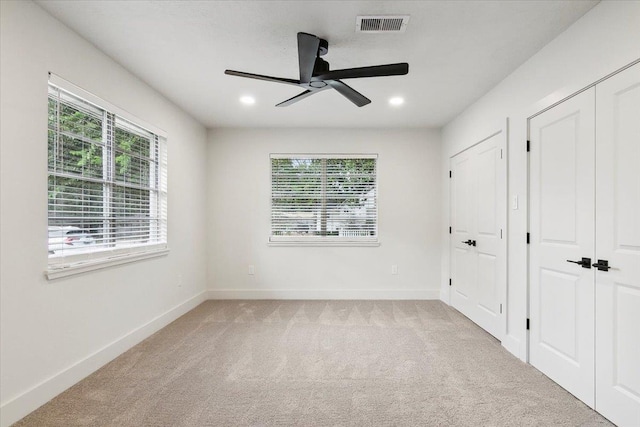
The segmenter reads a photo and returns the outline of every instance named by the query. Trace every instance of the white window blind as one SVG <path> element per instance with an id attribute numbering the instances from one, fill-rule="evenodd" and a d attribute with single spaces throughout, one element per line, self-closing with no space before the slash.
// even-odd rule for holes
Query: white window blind
<path id="1" fill-rule="evenodd" d="M 155 248 L 165 248 L 167 241 L 167 161 L 166 138 L 138 125 L 129 117 L 125 118 L 54 84 L 50 80 L 48 102 L 48 243 L 50 266 L 64 265 L 85 260 L 108 259 L 130 253 L 138 253 Z"/>
<path id="2" fill-rule="evenodd" d="M 340 242 L 377 241 L 377 202 L 376 155 L 275 155 L 271 156 L 271 181 L 272 185 L 271 212 L 271 242 Z"/>

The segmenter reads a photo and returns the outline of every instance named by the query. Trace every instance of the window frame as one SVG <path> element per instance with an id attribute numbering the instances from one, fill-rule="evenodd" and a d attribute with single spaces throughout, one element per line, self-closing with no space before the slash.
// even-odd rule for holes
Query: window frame
<path id="1" fill-rule="evenodd" d="M 168 151 L 167 133 L 160 129 L 147 123 L 131 114 L 54 74 L 50 72 L 47 87 L 47 99 L 49 95 L 49 87 L 53 86 L 91 105 L 104 112 L 106 117 L 111 115 L 114 135 L 115 128 L 119 126 L 126 130 L 126 125 L 131 125 L 149 133 L 153 139 L 153 144 L 157 144 L 157 153 L 153 154 L 157 157 L 156 185 L 149 183 L 148 189 L 157 193 L 155 204 L 158 225 L 156 229 L 160 240 L 149 243 L 140 243 L 127 247 L 107 247 L 92 251 L 74 254 L 64 254 L 60 256 L 47 256 L 47 268 L 44 274 L 49 280 L 136 261 L 165 255 L 169 253 L 168 238 Z M 110 199 L 108 203 L 103 199 L 104 206 L 109 205 L 108 210 L 113 208 L 116 199 Z M 118 186 L 118 181 L 114 179 L 109 181 L 108 186 Z M 47 206 L 47 227 L 49 227 L 49 220 L 50 210 Z M 51 177 L 51 171 L 47 165 L 47 180 Z M 150 231 L 154 226 L 150 216 L 149 225 Z M 107 149 L 116 151 L 112 145 Z M 115 135 L 111 142 L 115 145 Z M 103 135 L 102 141 L 107 142 Z M 141 189 L 146 191 L 141 184 Z M 150 201 L 150 210 L 152 205 Z"/>
<path id="2" fill-rule="evenodd" d="M 378 172 L 379 162 L 379 157 L 377 153 L 271 153 L 269 156 L 269 177 L 270 189 L 269 194 L 270 198 L 269 203 L 269 233 L 268 246 L 323 246 L 346 247 L 375 247 L 380 246 L 379 235 L 379 176 Z M 375 236 L 365 236 L 343 237 L 330 235 L 320 236 L 281 236 L 273 235 L 273 181 L 272 160 L 275 159 L 375 159 L 375 169 L 374 173 L 375 183 Z"/>

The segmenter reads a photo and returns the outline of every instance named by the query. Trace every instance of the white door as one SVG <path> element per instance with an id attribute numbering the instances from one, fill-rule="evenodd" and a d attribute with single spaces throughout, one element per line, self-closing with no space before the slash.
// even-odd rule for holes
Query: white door
<path id="1" fill-rule="evenodd" d="M 608 79 L 596 87 L 596 259 L 607 261 L 612 268 L 607 271 L 596 271 L 596 410 L 620 426 L 640 426 L 640 63 Z"/>
<path id="2" fill-rule="evenodd" d="M 594 270 L 588 260 L 584 266 L 571 262 L 594 257 L 594 194 L 595 158 L 595 89 L 592 88 L 531 119 L 530 126 L 530 363 L 588 405 L 594 408 Z"/>
<path id="3" fill-rule="evenodd" d="M 451 247 L 451 278 L 452 282 L 451 297 L 452 306 L 471 318 L 474 305 L 476 289 L 476 255 L 470 242 L 474 240 L 476 219 L 473 213 L 475 204 L 474 177 L 474 160 L 469 149 L 451 159 L 451 216 L 452 222 Z"/>
<path id="4" fill-rule="evenodd" d="M 504 282 L 506 257 L 502 237 L 503 213 L 506 201 L 506 172 L 502 149 L 503 134 L 498 133 L 452 158 L 451 197 L 452 234 L 451 235 L 452 305 L 472 320 L 497 338 L 502 340 L 503 328 L 501 305 Z"/>

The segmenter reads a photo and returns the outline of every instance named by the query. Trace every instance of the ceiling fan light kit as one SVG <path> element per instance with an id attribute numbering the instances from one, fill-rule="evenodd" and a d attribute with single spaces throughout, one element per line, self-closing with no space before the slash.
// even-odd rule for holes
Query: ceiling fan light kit
<path id="1" fill-rule="evenodd" d="M 331 88 L 335 90 L 359 107 L 369 104 L 371 100 L 341 81 L 344 79 L 406 75 L 408 71 L 408 63 L 400 63 L 336 70 L 331 70 L 328 62 L 320 57 L 328 53 L 328 41 L 311 34 L 300 32 L 297 34 L 299 67 L 300 76 L 299 80 L 290 79 L 261 75 L 232 70 L 225 70 L 225 74 L 229 75 L 273 82 L 298 86 L 305 90 L 301 93 L 276 105 L 282 107 L 290 105 L 318 92 Z"/>

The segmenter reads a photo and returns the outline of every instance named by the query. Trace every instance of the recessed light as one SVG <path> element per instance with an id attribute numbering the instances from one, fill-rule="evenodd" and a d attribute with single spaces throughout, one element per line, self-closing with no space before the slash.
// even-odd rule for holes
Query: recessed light
<path id="1" fill-rule="evenodd" d="M 393 106 L 399 106 L 403 104 L 404 102 L 404 98 L 400 97 L 393 97 L 389 99 L 389 104 Z"/>
<path id="2" fill-rule="evenodd" d="M 240 98 L 240 102 L 245 105 L 251 105 L 255 104 L 256 101 L 254 97 L 250 96 L 243 96 Z"/>

